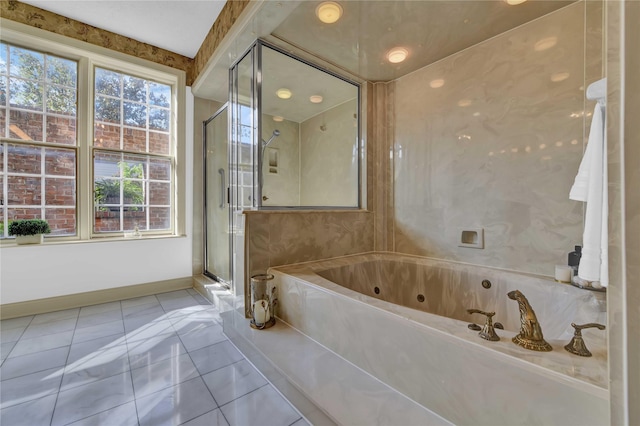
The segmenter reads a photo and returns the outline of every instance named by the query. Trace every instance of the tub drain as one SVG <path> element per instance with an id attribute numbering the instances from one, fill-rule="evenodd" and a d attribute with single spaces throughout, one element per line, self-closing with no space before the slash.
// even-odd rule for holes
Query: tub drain
<path id="1" fill-rule="evenodd" d="M 424 295 L 420 294 L 417 297 L 418 302 L 422 302 L 421 303 L 425 301 L 425 299 Z"/>
<path id="2" fill-rule="evenodd" d="M 379 287 L 375 286 L 377 287 L 374 287 L 374 292 L 375 294 L 379 294 L 380 292 L 380 291 Z"/>

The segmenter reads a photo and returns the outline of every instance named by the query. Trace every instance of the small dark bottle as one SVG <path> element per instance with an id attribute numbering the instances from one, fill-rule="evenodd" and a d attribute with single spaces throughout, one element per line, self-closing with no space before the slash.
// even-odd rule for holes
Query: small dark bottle
<path id="1" fill-rule="evenodd" d="M 572 267 L 574 276 L 575 275 L 577 275 L 579 263 L 580 263 L 581 255 L 581 246 L 575 246 L 575 251 L 569 253 L 568 256 L 568 265 Z"/>

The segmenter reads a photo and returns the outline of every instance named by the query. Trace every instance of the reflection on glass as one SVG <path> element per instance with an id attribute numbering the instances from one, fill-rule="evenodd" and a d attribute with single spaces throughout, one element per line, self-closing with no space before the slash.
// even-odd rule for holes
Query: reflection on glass
<path id="1" fill-rule="evenodd" d="M 259 152 L 261 163 L 261 206 L 266 207 L 359 207 L 359 177 L 358 104 L 359 90 L 358 86 L 282 53 L 263 44 L 262 49 L 262 76 L 261 139 Z M 288 100 L 278 96 L 278 90 L 284 87 L 292 93 Z"/>

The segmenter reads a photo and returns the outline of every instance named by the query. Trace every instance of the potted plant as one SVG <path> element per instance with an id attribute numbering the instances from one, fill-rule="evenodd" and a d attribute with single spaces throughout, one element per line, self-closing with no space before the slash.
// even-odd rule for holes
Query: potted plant
<path id="1" fill-rule="evenodd" d="M 51 232 L 48 222 L 46 220 L 38 219 L 27 219 L 25 220 L 18 220 L 12 221 L 9 225 L 9 235 L 15 235 L 17 244 L 40 244 L 43 240 L 43 234 L 47 234 Z"/>

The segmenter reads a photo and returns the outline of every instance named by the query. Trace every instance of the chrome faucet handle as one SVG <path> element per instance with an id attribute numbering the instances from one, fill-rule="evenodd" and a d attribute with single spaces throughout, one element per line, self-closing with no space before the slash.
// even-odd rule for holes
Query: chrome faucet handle
<path id="1" fill-rule="evenodd" d="M 495 312 L 487 312 L 476 309 L 467 309 L 467 312 L 470 314 L 478 313 L 486 316 L 486 320 L 484 325 L 479 333 L 478 333 L 480 337 L 486 340 L 493 341 L 499 341 L 500 337 L 496 333 L 493 325 L 492 318 L 495 314 Z"/>
<path id="2" fill-rule="evenodd" d="M 591 357 L 592 354 L 587 348 L 582 337 L 582 330 L 588 328 L 597 328 L 600 330 L 605 330 L 606 326 L 601 324 L 595 323 L 591 323 L 579 325 L 571 322 L 571 325 L 575 330 L 574 336 L 568 344 L 564 346 L 565 350 L 576 355 L 587 357 Z"/>

